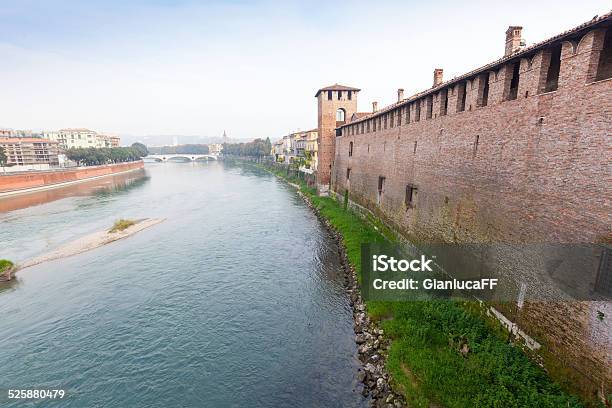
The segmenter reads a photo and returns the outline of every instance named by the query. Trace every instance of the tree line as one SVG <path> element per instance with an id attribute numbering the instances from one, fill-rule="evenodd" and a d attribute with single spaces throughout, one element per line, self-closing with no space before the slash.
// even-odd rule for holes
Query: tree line
<path id="1" fill-rule="evenodd" d="M 258 138 L 251 142 L 241 143 L 224 143 L 222 153 L 223 155 L 227 155 L 253 157 L 262 157 L 270 155 L 272 146 L 269 138 L 263 139 Z"/>
<path id="2" fill-rule="evenodd" d="M 129 147 L 97 148 L 72 148 L 66 151 L 67 158 L 75 162 L 79 165 L 89 166 L 116 163 L 131 162 L 139 160 L 147 155 L 148 153 L 147 147 L 141 143 L 135 143 Z"/>

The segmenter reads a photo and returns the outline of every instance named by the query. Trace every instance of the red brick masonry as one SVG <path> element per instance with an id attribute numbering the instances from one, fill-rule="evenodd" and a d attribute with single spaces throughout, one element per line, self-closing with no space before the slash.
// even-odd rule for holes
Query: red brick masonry
<path id="1" fill-rule="evenodd" d="M 351 200 L 369 209 L 405 235 L 421 242 L 494 243 L 549 243 L 612 242 L 612 79 L 610 75 L 610 42 L 604 40 L 612 28 L 611 14 L 607 14 L 575 29 L 452 80 L 443 83 L 373 114 L 346 124 L 338 130 L 332 176 L 332 189 L 342 195 L 347 191 Z M 535 338 L 575 376 L 568 383 L 588 379 L 593 386 L 609 390 L 612 379 L 612 326 L 611 301 L 528 305 L 521 313 L 520 325 Z M 560 49 L 559 87 L 547 87 L 551 54 Z M 520 74 L 517 87 L 512 90 L 513 69 Z M 487 88 L 488 100 L 482 101 Z"/>
<path id="2" fill-rule="evenodd" d="M 69 169 L 50 172 L 38 171 L 33 171 L 27 173 L 0 175 L 0 193 L 30 189 L 50 186 L 63 183 L 82 181 L 95 177 L 111 175 L 128 171 L 143 168 L 145 164 L 141 161 L 136 162 L 124 163 L 83 168 Z"/>

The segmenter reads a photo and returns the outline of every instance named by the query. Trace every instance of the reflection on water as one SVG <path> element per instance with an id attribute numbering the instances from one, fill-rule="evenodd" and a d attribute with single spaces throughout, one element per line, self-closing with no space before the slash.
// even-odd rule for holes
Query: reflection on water
<path id="1" fill-rule="evenodd" d="M 168 220 L 127 239 L 76 256 L 39 265 L 20 272 L 18 279 L 0 292 L 0 390 L 11 388 L 65 388 L 70 396 L 62 401 L 44 401 L 47 407 L 365 407 L 356 376 L 358 366 L 351 311 L 343 285 L 343 278 L 334 241 L 296 193 L 267 173 L 213 162 L 146 164 L 146 178 L 82 190 L 80 194 L 0 214 L 0 256 L 18 261 L 37 255 L 84 234 L 107 228 L 118 218 L 160 217 Z M 17 407 L 38 405 L 6 400 L 0 392 L 0 406 Z"/>
<path id="2" fill-rule="evenodd" d="M 86 196 L 94 194 L 111 194 L 136 188 L 141 186 L 149 180 L 144 169 L 131 172 L 102 178 L 53 189 L 4 197 L 0 197 L 0 212 L 7 212 L 38 205 L 73 196 Z"/>

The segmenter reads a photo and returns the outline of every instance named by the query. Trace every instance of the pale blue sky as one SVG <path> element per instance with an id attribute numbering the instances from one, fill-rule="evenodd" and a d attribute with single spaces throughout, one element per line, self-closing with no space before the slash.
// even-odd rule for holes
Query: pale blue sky
<path id="1" fill-rule="evenodd" d="M 370 2 L 191 1 L 149 0 L 125 1 L 65 1 L 0 0 L 0 52 L 4 59 L 0 67 L 0 126 L 31 129 L 56 129 L 62 127 L 84 127 L 122 134 L 175 134 L 216 136 L 226 129 L 231 136 L 243 138 L 266 137 L 276 138 L 299 128 L 316 127 L 316 89 L 336 82 L 362 88 L 360 110 L 369 110 L 372 99 L 384 105 L 395 101 L 397 87 L 405 87 L 407 95 L 431 86 L 433 68 L 442 66 L 448 79 L 498 58 L 503 54 L 504 32 L 508 25 L 524 25 L 523 36 L 530 43 L 540 41 L 606 12 L 611 5 L 606 1 L 522 1 L 494 3 L 490 1 L 433 2 L 389 1 Z"/>

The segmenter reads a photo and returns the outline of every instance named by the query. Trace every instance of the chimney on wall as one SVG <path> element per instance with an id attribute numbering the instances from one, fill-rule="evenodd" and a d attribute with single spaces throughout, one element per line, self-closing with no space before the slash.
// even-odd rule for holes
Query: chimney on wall
<path id="1" fill-rule="evenodd" d="M 372 111 L 373 113 L 377 112 L 377 102 L 375 101 L 373 102 L 372 103 Z"/>
<path id="2" fill-rule="evenodd" d="M 399 102 L 404 99 L 404 89 L 400 88 L 397 90 L 398 102 Z"/>
<path id="3" fill-rule="evenodd" d="M 433 87 L 435 87 L 439 85 L 443 82 L 443 69 L 439 68 L 438 68 L 434 70 L 434 74 Z"/>
<path id="4" fill-rule="evenodd" d="M 522 27 L 518 26 L 509 26 L 506 32 L 505 49 L 504 56 L 510 55 L 520 50 L 522 44 L 523 46 L 521 37 Z"/>

